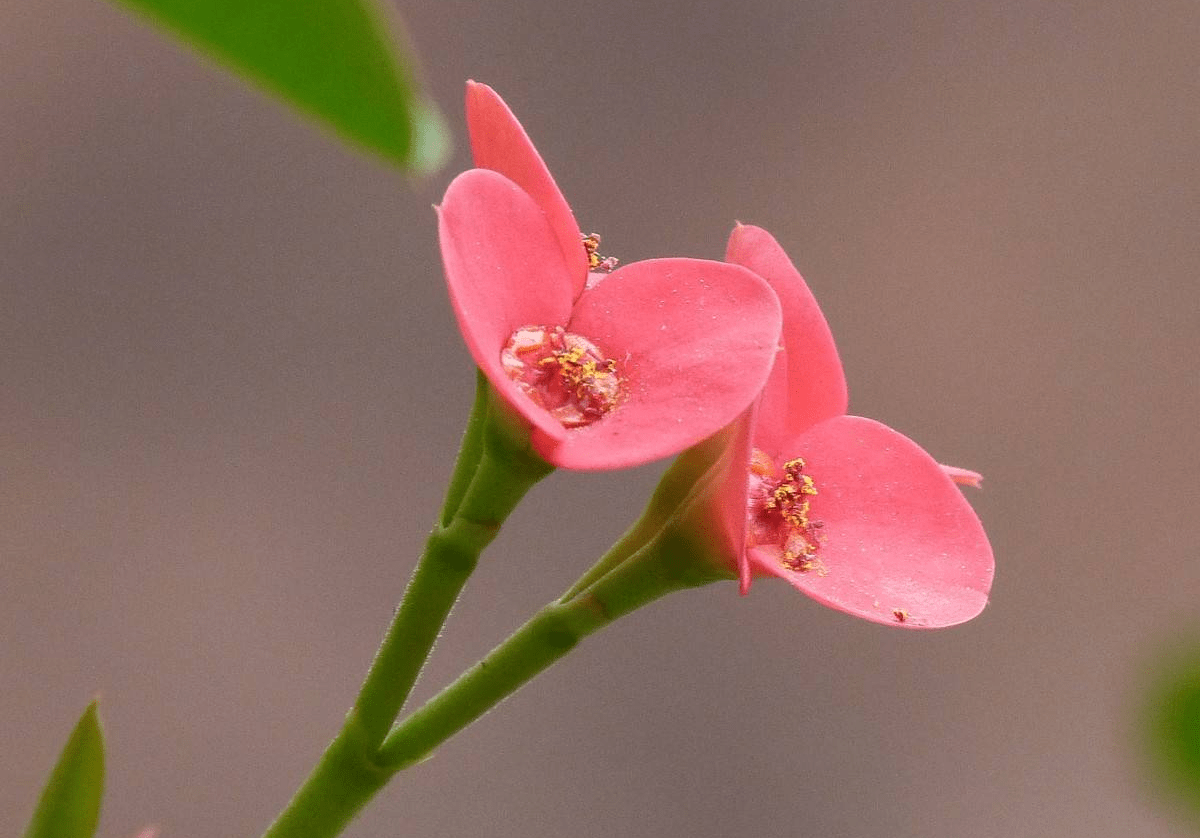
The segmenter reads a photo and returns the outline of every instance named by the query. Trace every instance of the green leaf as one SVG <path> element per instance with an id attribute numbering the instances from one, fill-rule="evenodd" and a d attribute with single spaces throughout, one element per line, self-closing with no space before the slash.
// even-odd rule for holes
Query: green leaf
<path id="1" fill-rule="evenodd" d="M 97 702 L 93 701 L 84 712 L 60 756 L 25 834 L 25 838 L 91 838 L 97 827 L 103 790 L 104 770 L 104 743 L 97 710 Z"/>
<path id="2" fill-rule="evenodd" d="M 1182 816 L 1196 827 L 1200 827 L 1200 641 L 1193 637 L 1182 640 L 1177 640 L 1160 654 L 1160 659 L 1154 666 L 1143 721 L 1144 745 L 1149 757 L 1149 775 L 1163 796 L 1164 801 L 1174 803 Z"/>
<path id="3" fill-rule="evenodd" d="M 379 0 L 113 0 L 153 19 L 188 42 L 310 115 L 318 117 L 343 136 L 410 171 L 429 172 L 440 166 L 449 151 L 448 135 L 437 109 L 420 98 L 411 65 L 400 46 L 404 41 L 398 16 Z"/>

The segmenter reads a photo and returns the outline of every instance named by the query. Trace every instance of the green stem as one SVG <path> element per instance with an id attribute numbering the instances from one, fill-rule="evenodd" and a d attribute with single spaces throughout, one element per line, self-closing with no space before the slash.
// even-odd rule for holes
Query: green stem
<path id="1" fill-rule="evenodd" d="M 482 452 L 483 439 L 488 415 L 488 407 L 490 387 L 482 371 L 477 370 L 477 378 L 474 402 L 468 418 L 463 438 L 448 487 L 439 522 L 442 526 L 447 526 L 458 508 L 475 474 Z"/>
<path id="2" fill-rule="evenodd" d="M 712 436 L 679 455 L 663 475 L 643 513 L 599 561 L 588 570 L 563 596 L 560 601 L 569 600 L 622 563 L 660 533 L 674 514 L 684 506 L 685 500 L 696 488 L 723 452 L 729 441 L 730 429 Z"/>
<path id="3" fill-rule="evenodd" d="M 346 722 L 299 791 L 263 838 L 327 838 L 335 835 L 395 772 L 381 767 L 375 754 L 411 691 L 445 621 L 485 547 L 494 539 L 501 525 L 528 490 L 553 469 L 528 448 L 528 435 L 515 431 L 505 410 L 489 404 L 489 388 L 481 381 L 440 521 L 429 537 L 418 564 Z"/>
<path id="4" fill-rule="evenodd" d="M 305 786 L 267 832 L 265 838 L 333 838 L 395 774 L 425 759 L 440 745 L 571 651 L 581 640 L 624 615 L 671 592 L 727 578 L 729 574 L 697 559 L 694 537 L 669 525 L 640 549 L 572 599 L 550 603 L 497 648 L 393 730 L 378 748 L 352 713 Z"/>
<path id="5" fill-rule="evenodd" d="M 696 586 L 727 578 L 727 574 L 712 570 L 696 560 L 688 540 L 668 529 L 578 595 L 547 605 L 513 635 L 392 731 L 379 750 L 379 762 L 397 772 L 423 760 L 436 748 L 572 650 L 584 638 L 626 614 L 673 591 Z"/>
<path id="6" fill-rule="evenodd" d="M 267 831 L 264 836 L 304 836 L 308 838 L 330 838 L 339 835 L 356 814 L 387 782 L 395 772 L 378 764 L 375 758 L 376 746 L 368 742 L 351 713 L 345 725 L 328 747 L 309 778 Z"/>

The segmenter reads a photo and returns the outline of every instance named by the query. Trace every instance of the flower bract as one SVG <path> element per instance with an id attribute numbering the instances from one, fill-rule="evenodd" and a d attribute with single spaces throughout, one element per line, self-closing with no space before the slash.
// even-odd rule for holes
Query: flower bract
<path id="1" fill-rule="evenodd" d="M 441 252 L 452 305 L 467 347 L 494 390 L 529 429 L 532 447 L 550 464 L 573 469 L 616 469 L 667 457 L 699 442 L 733 421 L 757 395 L 769 375 L 780 331 L 779 301 L 766 281 L 747 267 L 715 261 L 675 258 L 639 261 L 589 279 L 589 267 L 602 265 L 596 254 L 596 237 L 583 237 L 566 202 L 520 124 L 490 87 L 469 83 L 466 108 L 477 167 L 453 179 L 438 210 Z"/>
<path id="2" fill-rule="evenodd" d="M 985 607 L 993 573 L 993 555 L 981 523 L 954 483 L 979 484 L 978 473 L 941 465 L 909 438 L 873 420 L 846 415 L 847 393 L 843 372 L 829 328 L 805 282 L 774 238 L 761 228 L 739 225 L 731 237 L 726 258 L 765 277 L 779 296 L 784 315 L 783 346 L 760 401 L 740 418 L 722 461 L 713 466 L 702 501 L 713 539 L 723 546 L 724 560 L 739 573 L 744 594 L 753 576 L 777 576 L 827 606 L 877 623 L 910 628 L 931 628 L 958 624 L 975 616 Z"/>

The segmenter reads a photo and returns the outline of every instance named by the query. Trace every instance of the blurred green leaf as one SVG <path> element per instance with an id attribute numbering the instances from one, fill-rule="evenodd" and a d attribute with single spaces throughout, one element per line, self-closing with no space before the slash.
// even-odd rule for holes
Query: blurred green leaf
<path id="1" fill-rule="evenodd" d="M 1146 692 L 1141 729 L 1143 752 L 1150 758 L 1147 775 L 1163 802 L 1173 803 L 1177 812 L 1194 831 L 1200 832 L 1200 634 L 1182 634 L 1161 648 L 1147 678 L 1150 687 Z"/>
<path id="2" fill-rule="evenodd" d="M 438 111 L 420 97 L 397 16 L 379 0 L 112 0 L 153 19 L 199 49 L 276 94 L 300 110 L 321 119 L 344 136 L 410 171 L 429 172 L 441 165 L 449 150 L 448 136 Z"/>
<path id="3" fill-rule="evenodd" d="M 25 838 L 92 838 L 98 823 L 104 782 L 104 743 L 98 715 L 97 702 L 93 701 L 84 712 L 64 748 L 45 788 L 33 817 L 25 833 Z"/>

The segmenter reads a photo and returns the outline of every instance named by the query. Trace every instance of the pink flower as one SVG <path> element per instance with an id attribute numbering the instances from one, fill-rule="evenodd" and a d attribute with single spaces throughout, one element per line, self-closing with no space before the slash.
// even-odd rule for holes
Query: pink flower
<path id="1" fill-rule="evenodd" d="M 846 415 L 847 393 L 843 372 L 830 331 L 809 289 L 778 243 L 764 229 L 739 225 L 731 235 L 726 258 L 764 277 L 779 295 L 784 314 L 783 347 L 758 405 L 747 412 L 732 429 L 724 461 L 713 467 L 710 488 L 704 495 L 710 535 L 715 537 L 727 562 L 736 568 L 745 594 L 752 576 L 776 576 L 829 607 L 869 620 L 895 626 L 927 628 L 949 626 L 971 619 L 985 607 L 993 573 L 993 555 L 981 524 L 954 481 L 979 485 L 979 474 L 941 465 L 910 439 L 873 420 Z"/>
<path id="2" fill-rule="evenodd" d="M 631 466 L 670 456 L 717 432 L 744 411 L 765 383 L 778 342 L 780 315 L 778 301 L 766 281 L 742 266 L 696 259 L 658 259 L 630 264 L 607 274 L 588 270 L 612 265 L 596 253 L 598 238 L 583 237 L 566 202 L 525 132 L 500 98 L 486 85 L 467 83 L 467 115 L 476 167 L 452 181 L 439 208 L 439 238 L 451 300 L 466 345 L 493 388 L 529 428 L 533 447 L 548 463 L 565 468 L 599 470 Z"/>

